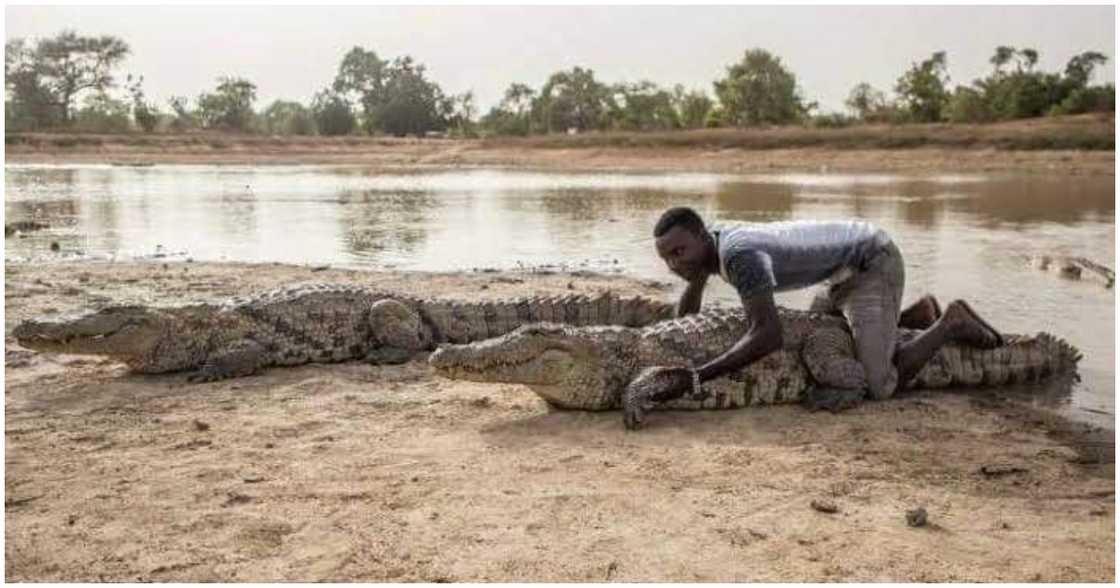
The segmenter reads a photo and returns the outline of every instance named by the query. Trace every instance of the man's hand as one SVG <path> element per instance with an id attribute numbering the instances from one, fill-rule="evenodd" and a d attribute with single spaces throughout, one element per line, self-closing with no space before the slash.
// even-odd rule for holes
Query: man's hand
<path id="1" fill-rule="evenodd" d="M 676 316 L 679 318 L 691 314 L 699 313 L 702 303 L 703 293 L 708 277 L 707 275 L 703 275 L 689 282 L 678 303 L 676 310 Z"/>
<path id="2" fill-rule="evenodd" d="M 629 431 L 640 428 L 646 412 L 651 409 L 654 402 L 663 402 L 681 397 L 693 389 L 693 372 L 690 368 L 658 366 L 645 369 L 630 382 L 623 394 L 624 425 Z"/>

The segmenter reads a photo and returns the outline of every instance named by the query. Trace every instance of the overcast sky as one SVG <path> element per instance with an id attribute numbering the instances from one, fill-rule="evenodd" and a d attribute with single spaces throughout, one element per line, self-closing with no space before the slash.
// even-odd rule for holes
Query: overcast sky
<path id="1" fill-rule="evenodd" d="M 98 6 L 7 6 L 6 37 L 44 37 L 70 27 L 84 35 L 115 35 L 127 41 L 133 53 L 119 72 L 144 75 L 147 94 L 163 108 L 171 95 L 194 96 L 214 88 L 217 76 L 232 75 L 250 78 L 258 87 L 258 108 L 278 98 L 307 101 L 332 80 L 342 57 L 354 45 L 374 50 L 383 60 L 407 54 L 427 66 L 431 77 L 449 94 L 473 90 L 482 111 L 497 103 L 511 82 L 522 82 L 538 89 L 552 72 L 578 65 L 593 69 L 598 80 L 609 83 L 647 79 L 667 87 L 677 83 L 712 94 L 712 83 L 749 48 L 765 48 L 778 56 L 796 75 L 805 98 L 819 101 L 823 110 L 840 110 L 850 89 L 861 80 L 886 91 L 910 64 L 940 50 L 947 51 L 951 84 L 966 83 L 990 71 L 988 60 L 998 44 L 1040 51 L 1040 69 L 1059 71 L 1070 57 L 1085 50 L 1101 51 L 1111 60 L 1093 81 L 1114 81 L 1115 16 L 1113 6 L 1066 7 L 1062 6 L 773 7 L 755 6 L 691 7 L 466 6 L 344 7 Z"/>

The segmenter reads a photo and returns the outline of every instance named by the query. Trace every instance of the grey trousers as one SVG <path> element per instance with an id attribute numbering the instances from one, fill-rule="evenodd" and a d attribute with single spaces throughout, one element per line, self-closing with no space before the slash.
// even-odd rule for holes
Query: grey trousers
<path id="1" fill-rule="evenodd" d="M 812 303 L 811 310 L 825 312 L 839 312 L 847 319 L 854 337 L 857 358 L 864 367 L 868 392 L 872 398 L 881 400 L 892 397 L 898 385 L 898 373 L 893 361 L 896 348 L 897 329 L 905 281 L 905 270 L 901 252 L 892 241 L 863 269 L 842 282 L 823 289 Z"/>

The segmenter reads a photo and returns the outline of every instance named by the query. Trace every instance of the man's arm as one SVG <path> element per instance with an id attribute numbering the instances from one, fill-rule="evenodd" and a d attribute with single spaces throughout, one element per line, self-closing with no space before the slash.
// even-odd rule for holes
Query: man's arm
<path id="1" fill-rule="evenodd" d="M 783 339 L 782 329 L 771 289 L 747 298 L 741 298 L 746 314 L 748 327 L 746 333 L 729 350 L 697 369 L 701 381 L 709 380 L 744 367 L 781 348 Z"/>
<path id="2" fill-rule="evenodd" d="M 676 317 L 679 318 L 691 314 L 698 313 L 701 307 L 703 292 L 709 275 L 704 275 L 699 278 L 689 283 L 681 297 L 676 309 Z"/>

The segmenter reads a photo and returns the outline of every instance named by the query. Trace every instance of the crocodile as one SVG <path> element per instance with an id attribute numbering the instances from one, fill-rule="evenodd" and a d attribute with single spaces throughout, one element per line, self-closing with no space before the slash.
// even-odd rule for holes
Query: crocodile
<path id="1" fill-rule="evenodd" d="M 528 324 L 499 337 L 468 344 L 440 346 L 428 359 L 437 373 L 451 379 L 524 384 L 554 407 L 571 409 L 606 410 L 623 407 L 625 402 L 658 403 L 658 409 L 720 409 L 804 401 L 810 393 L 858 391 L 867 386 L 862 366 L 855 358 L 854 343 L 846 320 L 833 314 L 778 308 L 783 330 L 783 347 L 747 367 L 705 383 L 699 396 L 690 394 L 674 399 L 658 398 L 659 373 L 655 366 L 699 366 L 728 350 L 746 331 L 746 318 L 742 309 L 718 308 L 641 327 L 596 326 L 582 327 L 554 324 Z M 919 388 L 990 386 L 1041 380 L 1061 373 L 1075 374 L 1080 354 L 1071 344 L 1041 331 L 1035 335 L 1003 335 L 1003 346 L 984 350 L 951 343 L 941 348 L 909 384 Z M 900 341 L 909 340 L 921 331 L 899 328 Z"/>
<path id="2" fill-rule="evenodd" d="M 599 324 L 638 327 L 673 316 L 673 305 L 641 297 L 622 297 L 613 293 L 519 298 L 487 302 L 470 302 L 412 297 L 352 285 L 304 284 L 218 302 L 172 306 L 114 305 L 73 316 L 23 321 L 12 332 L 20 345 L 33 350 L 77 354 L 105 355 L 122 361 L 135 372 L 148 374 L 192 370 L 189 381 L 210 381 L 253 374 L 264 368 L 362 359 L 377 363 L 401 363 L 445 343 L 462 344 L 503 335 L 524 324 L 545 321 L 577 325 Z"/>
<path id="3" fill-rule="evenodd" d="M 1086 275 L 1090 275 L 1105 287 L 1110 289 L 1114 286 L 1115 278 L 1114 271 L 1106 266 L 1102 265 L 1082 256 L 1067 256 L 1042 254 L 1030 258 L 1030 264 L 1040 270 L 1056 272 L 1061 276 L 1073 280 L 1082 280 Z"/>

